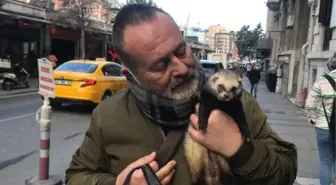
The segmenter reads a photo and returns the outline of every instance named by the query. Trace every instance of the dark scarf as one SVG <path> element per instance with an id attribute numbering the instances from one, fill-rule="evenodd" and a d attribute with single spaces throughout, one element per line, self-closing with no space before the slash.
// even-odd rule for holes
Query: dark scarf
<path id="1" fill-rule="evenodd" d="M 167 98 L 155 93 L 150 92 L 142 88 L 138 84 L 128 81 L 128 86 L 135 97 L 137 105 L 138 105 L 145 116 L 154 122 L 160 124 L 161 126 L 173 128 L 181 127 L 185 126 L 189 123 L 189 119 L 190 115 L 194 112 L 196 103 L 198 102 L 198 98 L 197 93 L 189 99 L 179 99 L 181 100 Z M 205 81 L 205 77 L 204 72 L 201 67 L 200 71 L 198 87 L 199 90 L 202 87 Z"/>

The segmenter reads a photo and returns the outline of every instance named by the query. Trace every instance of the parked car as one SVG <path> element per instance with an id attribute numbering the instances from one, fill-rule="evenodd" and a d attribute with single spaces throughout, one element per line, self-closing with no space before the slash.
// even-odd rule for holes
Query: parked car
<path id="1" fill-rule="evenodd" d="M 200 64 L 201 64 L 204 70 L 206 78 L 208 78 L 212 75 L 218 71 L 222 70 L 223 68 L 224 70 L 223 64 L 221 62 L 208 60 L 200 60 Z"/>
<path id="2" fill-rule="evenodd" d="M 121 73 L 122 65 L 112 62 L 108 62 L 100 60 L 72 60 L 62 64 L 55 69 L 53 74 L 54 78 L 55 86 L 55 98 L 50 98 L 50 105 L 55 108 L 55 107 L 59 107 L 64 103 L 75 103 L 96 105 L 113 94 L 123 89 L 127 86 L 127 81 L 125 76 Z"/>

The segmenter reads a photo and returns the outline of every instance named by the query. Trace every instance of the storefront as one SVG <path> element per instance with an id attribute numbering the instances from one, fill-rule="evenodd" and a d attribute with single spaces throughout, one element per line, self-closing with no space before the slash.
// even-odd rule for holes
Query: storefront
<path id="1" fill-rule="evenodd" d="M 1 7 L 0 12 L 0 58 L 9 58 L 12 64 L 23 61 L 23 60 L 27 61 L 27 68 L 33 77 L 37 75 L 37 58 L 41 56 L 42 52 L 43 33 L 42 30 L 45 24 L 50 24 L 46 19 L 46 12 L 44 8 L 39 7 L 26 3 L 18 1 L 7 0 L 5 4 Z"/>
<path id="2" fill-rule="evenodd" d="M 86 32 L 86 58 L 93 59 L 101 57 L 105 57 L 106 55 L 104 51 L 105 51 L 105 43 L 106 45 L 105 37 L 103 34 L 92 32 Z"/>
<path id="3" fill-rule="evenodd" d="M 59 65 L 67 61 L 75 59 L 78 56 L 76 52 L 77 49 L 79 44 L 78 43 L 80 39 L 80 34 L 78 31 L 74 30 L 57 27 L 52 27 L 51 29 L 50 27 L 51 43 L 51 54 L 55 55 L 56 56 L 58 60 L 57 65 Z"/>
<path id="4" fill-rule="evenodd" d="M 34 76 L 36 72 L 37 66 L 37 59 L 40 55 L 40 49 L 41 45 L 40 41 L 41 31 L 40 31 L 43 24 L 37 22 L 19 18 L 17 19 L 2 15 L 0 15 L 2 18 L 2 24 L 0 28 L 0 58 L 7 58 L 11 60 L 12 67 L 16 62 L 27 61 L 27 68 L 30 73 Z M 33 59 L 36 58 L 36 61 Z"/>

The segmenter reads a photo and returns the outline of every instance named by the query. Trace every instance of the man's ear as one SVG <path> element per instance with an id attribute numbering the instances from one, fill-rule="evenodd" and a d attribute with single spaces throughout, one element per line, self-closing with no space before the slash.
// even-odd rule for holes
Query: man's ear
<path id="1" fill-rule="evenodd" d="M 139 85 L 140 84 L 135 75 L 125 66 L 123 66 L 123 68 L 121 70 L 122 74 L 124 74 L 127 79 L 128 80 L 132 82 L 133 83 L 135 83 Z"/>

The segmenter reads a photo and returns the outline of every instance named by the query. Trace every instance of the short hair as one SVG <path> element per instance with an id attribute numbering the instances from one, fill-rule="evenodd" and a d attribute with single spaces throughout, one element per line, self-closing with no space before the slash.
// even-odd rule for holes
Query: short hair
<path id="1" fill-rule="evenodd" d="M 134 57 L 129 54 L 126 50 L 124 46 L 124 31 L 127 26 L 131 26 L 140 25 L 146 22 L 148 22 L 156 18 L 156 13 L 158 12 L 163 13 L 170 17 L 172 17 L 168 13 L 161 9 L 160 8 L 143 3 L 138 3 L 134 4 L 128 4 L 122 7 L 116 15 L 113 27 L 112 36 L 112 40 L 115 46 L 115 49 L 118 56 L 123 63 L 125 65 L 134 72 L 136 66 Z"/>

